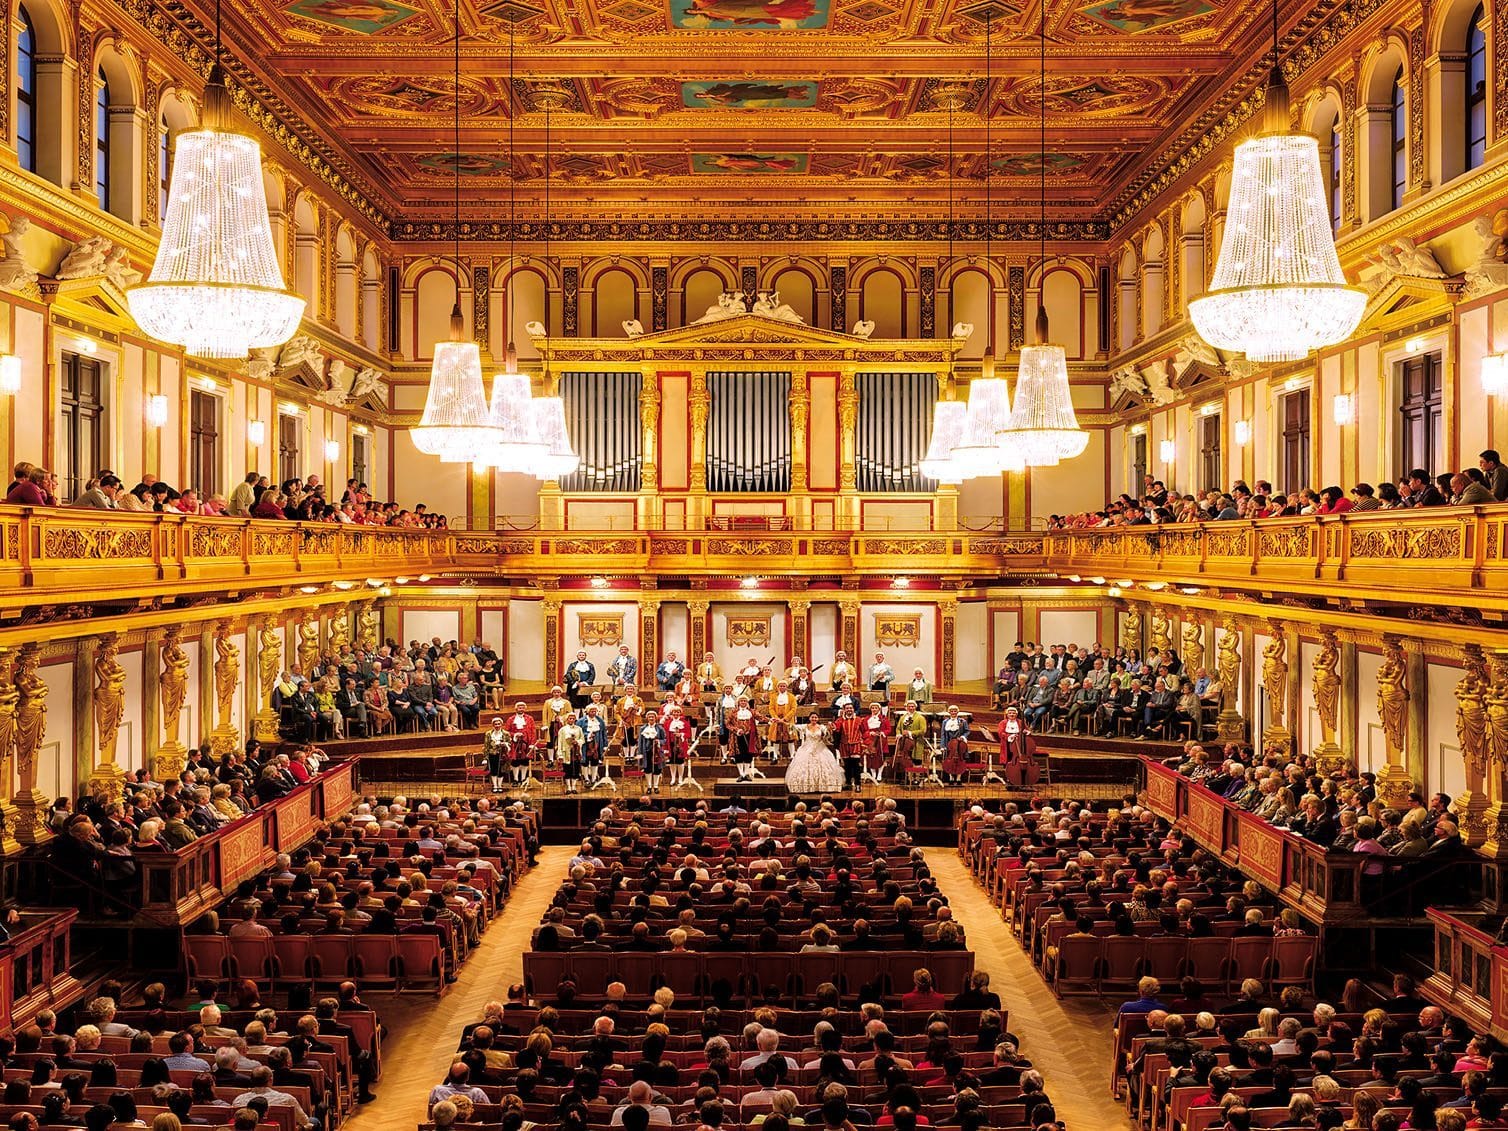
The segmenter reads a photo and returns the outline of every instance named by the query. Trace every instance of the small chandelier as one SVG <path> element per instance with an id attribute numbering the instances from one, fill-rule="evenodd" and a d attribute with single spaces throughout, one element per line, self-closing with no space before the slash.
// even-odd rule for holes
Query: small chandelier
<path id="1" fill-rule="evenodd" d="M 957 484 L 965 478 L 962 465 L 954 456 L 954 451 L 962 439 L 967 415 L 967 404 L 956 400 L 948 399 L 937 402 L 934 408 L 932 433 L 927 452 L 919 463 L 919 468 L 923 476 L 940 483 Z"/>
<path id="2" fill-rule="evenodd" d="M 1366 291 L 1347 284 L 1337 255 L 1315 137 L 1289 131 L 1289 94 L 1280 67 L 1276 0 L 1272 9 L 1274 61 L 1266 92 L 1265 131 L 1236 147 L 1226 225 L 1210 289 L 1188 307 L 1198 335 L 1215 348 L 1244 352 L 1252 361 L 1271 362 L 1301 359 L 1311 350 L 1343 341 L 1356 328 L 1366 305 Z"/>
<path id="3" fill-rule="evenodd" d="M 535 477 L 543 481 L 557 481 L 575 472 L 580 464 L 580 459 L 571 446 L 567 429 L 563 399 L 558 394 L 535 398 L 531 403 L 534 435 L 546 445 L 546 453 L 537 459 L 531 470 Z"/>
<path id="4" fill-rule="evenodd" d="M 998 475 L 1003 472 L 1024 470 L 1025 465 L 1020 448 L 1002 442 L 1001 434 L 1011 417 L 1010 397 L 1006 380 L 995 376 L 993 351 L 987 350 L 983 359 L 980 377 L 971 381 L 962 437 L 951 453 L 963 479 L 984 478 Z"/>
<path id="5" fill-rule="evenodd" d="M 483 384 L 479 344 L 464 340 L 464 322 L 460 308 L 461 264 L 459 253 L 460 210 L 459 200 L 460 112 L 461 87 L 459 80 L 460 39 L 459 1 L 455 2 L 453 15 L 455 23 L 454 60 L 454 149 L 457 159 L 453 164 L 455 302 L 451 313 L 449 340 L 435 345 L 430 382 L 421 423 L 409 431 L 414 447 L 447 463 L 465 463 L 497 444 L 499 433 L 492 420 Z"/>
<path id="6" fill-rule="evenodd" d="M 539 460 L 547 454 L 549 449 L 539 436 L 532 406 L 530 383 L 528 375 L 507 371 L 494 375 L 489 418 L 495 434 L 474 456 L 473 461 L 478 468 L 490 467 L 502 472 L 534 474 Z"/>
<path id="7" fill-rule="evenodd" d="M 204 91 L 201 128 L 178 135 L 161 237 L 149 279 L 126 290 L 132 319 L 152 338 L 181 346 L 191 357 L 242 358 L 252 349 L 276 347 L 289 340 L 298 329 L 305 307 L 304 300 L 286 291 L 271 237 L 259 144 L 255 139 L 228 127 L 233 107 L 221 63 L 220 23 L 217 5 L 215 56 Z"/>

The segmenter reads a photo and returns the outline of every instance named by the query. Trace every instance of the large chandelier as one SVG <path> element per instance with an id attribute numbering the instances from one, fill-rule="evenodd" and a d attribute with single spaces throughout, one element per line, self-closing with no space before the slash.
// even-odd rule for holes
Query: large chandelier
<path id="1" fill-rule="evenodd" d="M 217 5 L 215 57 L 204 92 L 201 128 L 178 135 L 161 237 L 149 279 L 126 290 L 132 319 L 152 338 L 181 346 L 189 356 L 241 359 L 252 349 L 280 346 L 296 333 L 305 308 L 304 300 L 286 291 L 272 242 L 258 141 L 229 127 L 233 107 L 221 65 L 220 22 Z"/>
<path id="2" fill-rule="evenodd" d="M 409 431 L 415 448 L 449 463 L 466 463 L 497 443 L 498 431 L 491 420 L 490 409 L 484 390 L 479 345 L 474 341 L 466 341 L 460 303 L 461 284 L 459 179 L 461 86 L 459 81 L 460 35 L 459 1 L 454 5 L 453 124 L 453 229 L 456 295 L 450 318 L 449 340 L 435 344 L 429 388 L 420 424 Z"/>
<path id="3" fill-rule="evenodd" d="M 1189 304 L 1191 318 L 1202 339 L 1219 349 L 1244 352 L 1252 361 L 1271 362 L 1300 359 L 1311 350 L 1345 340 L 1357 326 L 1366 304 L 1366 292 L 1347 284 L 1337 256 L 1315 137 L 1289 131 L 1289 96 L 1278 59 L 1277 0 L 1272 2 L 1274 62 L 1266 92 L 1265 131 L 1235 148 L 1227 221 L 1211 285 L 1207 293 Z"/>
<path id="4" fill-rule="evenodd" d="M 962 437 L 952 452 L 952 458 L 960 469 L 962 478 L 967 479 L 997 476 L 1003 472 L 1023 470 L 1025 466 L 1020 449 L 1004 442 L 1001 435 L 1011 416 L 1010 396 L 1006 380 L 995 376 L 993 351 L 987 349 L 982 364 L 980 376 L 971 381 Z"/>
<path id="5" fill-rule="evenodd" d="M 489 418 L 495 434 L 472 458 L 478 468 L 490 467 L 502 472 L 535 474 L 538 463 L 549 451 L 539 435 L 532 401 L 529 377 L 525 374 L 505 371 L 494 376 Z"/>
<path id="6" fill-rule="evenodd" d="M 1039 299 L 1034 328 L 1035 342 L 1021 349 L 1014 407 L 1006 424 L 997 434 L 996 440 L 1012 450 L 1028 466 L 1047 467 L 1078 456 L 1088 447 L 1088 433 L 1079 427 L 1072 402 L 1064 347 L 1049 342 L 1049 323 L 1045 305 L 1045 243 L 1046 149 L 1045 126 L 1047 91 L 1045 79 L 1045 3 L 1039 15 Z"/>
<path id="7" fill-rule="evenodd" d="M 963 402 L 949 399 L 938 401 L 934 407 L 931 439 L 926 453 L 919 462 L 919 468 L 923 476 L 941 483 L 956 484 L 966 478 L 962 462 L 955 457 L 954 451 L 963 438 L 968 406 Z"/>

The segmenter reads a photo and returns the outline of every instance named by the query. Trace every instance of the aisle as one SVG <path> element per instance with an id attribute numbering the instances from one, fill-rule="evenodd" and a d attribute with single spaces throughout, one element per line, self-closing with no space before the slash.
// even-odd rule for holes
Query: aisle
<path id="1" fill-rule="evenodd" d="M 1042 980 L 953 848 L 926 848 L 925 857 L 965 932 L 969 947 L 976 953 L 976 965 L 991 974 L 991 985 L 1009 1011 L 1008 1027 L 1022 1042 L 1022 1050 L 1044 1074 L 1047 1092 L 1070 1131 L 1113 1131 L 1131 1126 L 1121 1103 L 1109 1096 L 1108 1083 L 1111 1050 L 1112 1008 L 1091 997 L 1059 1001 Z"/>
<path id="2" fill-rule="evenodd" d="M 454 1056 L 463 1025 L 481 1016 L 486 1001 L 505 998 L 508 985 L 522 980 L 522 958 L 530 937 L 563 877 L 573 846 L 553 846 L 540 849 L 537 866 L 519 881 L 500 918 L 494 922 L 446 995 L 438 1001 L 428 994 L 373 994 L 369 1000 L 377 1007 L 391 1034 L 384 1045 L 382 1079 L 377 1083 L 378 1101 L 361 1108 L 342 1126 L 353 1131 L 413 1131 L 426 1117 L 428 1090 L 441 1081 Z"/>

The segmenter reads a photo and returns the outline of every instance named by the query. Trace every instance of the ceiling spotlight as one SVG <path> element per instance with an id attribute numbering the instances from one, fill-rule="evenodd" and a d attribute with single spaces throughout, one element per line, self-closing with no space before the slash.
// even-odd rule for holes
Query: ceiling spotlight
<path id="1" fill-rule="evenodd" d="M 310 595 L 318 592 L 319 590 L 317 586 L 302 586 L 299 590 L 302 594 Z"/>
<path id="2" fill-rule="evenodd" d="M 605 577 L 594 577 L 590 579 L 590 587 L 597 589 L 603 589 L 607 587 L 609 583 Z"/>
<path id="3" fill-rule="evenodd" d="M 431 575 L 427 574 L 419 574 L 418 581 L 422 583 L 428 583 L 431 579 Z"/>
<path id="4" fill-rule="evenodd" d="M 1076 574 L 1074 575 L 1068 575 L 1067 581 L 1068 580 L 1072 582 L 1077 583 L 1081 581 L 1081 576 Z"/>
<path id="5" fill-rule="evenodd" d="M 356 583 L 348 580 L 338 580 L 331 583 L 335 589 L 343 591 L 348 591 L 356 587 Z"/>
<path id="6" fill-rule="evenodd" d="M 892 586 L 896 589 L 906 589 L 910 587 L 911 581 L 909 577 L 898 577 L 893 579 Z"/>
<path id="7" fill-rule="evenodd" d="M 1103 585 L 1105 582 L 1105 578 L 1101 576 L 1090 577 L 1091 582 L 1096 585 Z"/>
<path id="8" fill-rule="evenodd" d="M 747 590 L 758 588 L 760 583 L 758 577 L 746 577 L 740 580 L 740 587 Z"/>
<path id="9" fill-rule="evenodd" d="M 1108 595 L 1112 597 L 1119 597 L 1121 594 L 1121 590 L 1117 587 L 1112 586 L 1108 591 Z"/>

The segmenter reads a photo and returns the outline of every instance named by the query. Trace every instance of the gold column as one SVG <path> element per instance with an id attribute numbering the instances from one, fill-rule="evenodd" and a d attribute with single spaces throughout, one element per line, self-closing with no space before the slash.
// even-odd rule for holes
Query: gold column
<path id="1" fill-rule="evenodd" d="M 1343 684 L 1340 647 L 1336 633 L 1329 629 L 1322 629 L 1319 649 L 1312 662 L 1311 690 L 1320 724 L 1322 738 L 1312 752 L 1322 772 L 1329 774 L 1348 765 L 1346 755 L 1335 739 L 1340 723 L 1340 703 Z"/>
<path id="2" fill-rule="evenodd" d="M 50 799 L 36 788 L 36 759 L 45 736 L 48 687 L 39 673 L 41 649 L 37 643 L 29 643 L 22 646 L 16 658 L 14 685 L 17 693 L 15 741 L 16 745 L 17 789 L 14 797 L 16 812 L 14 831 L 16 839 L 23 844 L 43 843 L 53 835 L 45 823 Z"/>
<path id="3" fill-rule="evenodd" d="M 279 740 L 278 717 L 272 703 L 274 687 L 282 670 L 283 642 L 283 630 L 275 616 L 263 615 L 256 631 L 256 669 L 258 677 L 258 709 L 254 722 L 254 732 L 257 739 L 263 742 L 275 742 Z"/>
<path id="4" fill-rule="evenodd" d="M 846 652 L 855 671 L 862 674 L 864 666 L 858 654 L 858 620 L 861 606 L 859 601 L 841 601 L 840 606 L 841 617 L 840 632 L 841 649 Z"/>
<path id="5" fill-rule="evenodd" d="M 16 791 L 14 776 L 14 758 L 17 734 L 17 712 L 20 694 L 15 682 L 16 652 L 9 647 L 0 647 L 0 852 L 8 853 L 20 847 L 15 835 L 18 813 L 13 797 Z"/>
<path id="6" fill-rule="evenodd" d="M 94 729 L 94 748 L 98 757 L 89 778 L 91 789 L 113 801 L 122 797 L 126 771 L 117 763 L 117 745 L 125 704 L 126 670 L 119 660 L 119 633 L 110 632 L 98 637 L 92 668 L 92 690 L 91 701 Z"/>
<path id="7" fill-rule="evenodd" d="M 658 427 L 661 402 L 657 369 L 646 366 L 643 370 L 639 404 L 641 435 L 641 488 L 638 501 L 640 529 L 653 528 L 659 509 L 658 478 Z"/>
<path id="8" fill-rule="evenodd" d="M 938 602 L 940 624 L 941 660 L 940 687 L 951 691 L 955 683 L 956 627 L 956 616 L 958 609 L 957 599 L 948 599 Z"/>
<path id="9" fill-rule="evenodd" d="M 1488 765 L 1487 786 L 1490 804 L 1486 814 L 1487 830 L 1486 842 L 1480 851 L 1495 858 L 1508 857 L 1508 653 L 1498 652 L 1492 655 L 1488 663 L 1488 680 L 1484 690 L 1485 726 L 1485 754 Z"/>
<path id="10" fill-rule="evenodd" d="M 1402 809 L 1414 784 L 1405 763 L 1409 732 L 1409 705 L 1408 662 L 1399 639 L 1387 634 L 1383 639 L 1383 660 L 1377 675 L 1377 706 L 1386 741 L 1386 764 L 1377 779 L 1378 797 L 1389 807 Z"/>
<path id="11" fill-rule="evenodd" d="M 640 641 L 641 671 L 649 672 L 649 681 L 653 680 L 659 652 L 658 641 L 658 621 L 660 602 L 658 597 L 641 596 L 638 601 L 640 616 Z"/>
<path id="12" fill-rule="evenodd" d="M 706 493 L 706 465 L 707 422 L 710 400 L 705 369 L 698 367 L 692 371 L 689 398 L 691 435 L 690 450 L 689 490 L 693 492 Z"/>
<path id="13" fill-rule="evenodd" d="M 809 615 L 811 600 L 802 598 L 787 598 L 787 604 L 791 619 L 790 648 L 792 658 L 799 656 L 810 666 Z"/>
<path id="14" fill-rule="evenodd" d="M 810 386 L 806 370 L 796 370 L 792 375 L 789 411 L 791 434 L 792 468 L 790 489 L 793 516 L 801 520 L 797 526 L 806 526 L 810 517 L 809 480 L 809 463 L 807 433 L 810 405 Z"/>
<path id="15" fill-rule="evenodd" d="M 1217 734 L 1222 742 L 1239 742 L 1245 739 L 1245 724 L 1239 708 L 1239 701 L 1243 646 L 1241 628 L 1233 615 L 1226 613 L 1216 634 L 1216 664 L 1222 687 L 1221 708 L 1217 721 Z"/>
<path id="16" fill-rule="evenodd" d="M 236 748 L 240 742 L 240 735 L 234 723 L 234 696 L 240 684 L 240 650 L 230 639 L 232 621 L 222 620 L 215 625 L 213 639 L 215 658 L 213 669 L 216 726 L 211 733 L 211 752 L 217 756 Z"/>
<path id="17" fill-rule="evenodd" d="M 1276 747 L 1286 751 L 1291 750 L 1292 736 L 1288 726 L 1289 655 L 1287 627 L 1283 621 L 1269 620 L 1268 625 L 1270 636 L 1268 645 L 1264 648 L 1261 675 L 1262 686 L 1267 706 L 1267 724 L 1262 735 L 1264 747 Z"/>
<path id="18" fill-rule="evenodd" d="M 706 619 L 709 608 L 709 602 L 705 600 L 693 600 L 687 602 L 689 622 L 689 655 L 685 658 L 687 666 L 694 672 L 697 665 L 701 663 L 703 655 L 707 649 L 707 628 Z"/>
<path id="19" fill-rule="evenodd" d="M 548 687 L 552 687 L 559 681 L 559 652 L 561 609 L 561 600 L 557 597 L 548 597 L 543 600 L 545 654 L 544 661 L 545 681 Z"/>
<path id="20" fill-rule="evenodd" d="M 849 529 L 857 528 L 859 515 L 856 491 L 856 429 L 858 398 L 856 386 L 856 371 L 851 367 L 844 367 L 841 373 L 837 399 L 840 427 L 840 460 L 839 499 L 840 515 L 848 520 Z"/>
<path id="21" fill-rule="evenodd" d="M 151 752 L 154 776 L 159 780 L 175 777 L 182 771 L 187 751 L 180 739 L 181 715 L 186 697 L 189 661 L 181 642 L 181 626 L 173 625 L 162 630 L 155 647 L 157 655 L 148 660 L 154 667 L 160 661 L 161 669 L 158 684 L 162 738 Z M 155 738 L 157 731 L 155 726 L 149 733 Z M 144 696 L 145 701 L 150 702 L 150 696 Z"/>
<path id="22" fill-rule="evenodd" d="M 1487 813 L 1489 802 L 1486 792 L 1487 758 L 1487 695 L 1489 680 L 1485 658 L 1479 645 L 1467 644 L 1462 649 L 1463 675 L 1453 691 L 1457 702 L 1456 725 L 1459 745 L 1466 773 L 1466 789 L 1455 798 L 1452 807 L 1457 815 L 1463 840 L 1474 847 L 1485 843 L 1488 835 Z"/>

